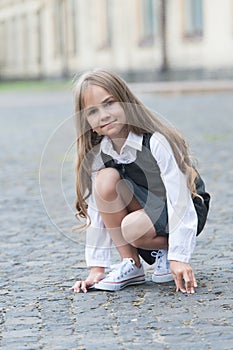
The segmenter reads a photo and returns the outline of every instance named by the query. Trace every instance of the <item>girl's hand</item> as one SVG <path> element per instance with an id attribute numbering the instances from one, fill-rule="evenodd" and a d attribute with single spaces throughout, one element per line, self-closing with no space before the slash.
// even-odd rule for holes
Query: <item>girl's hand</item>
<path id="1" fill-rule="evenodd" d="M 193 294 L 194 294 L 195 290 L 193 289 L 197 287 L 197 284 L 192 267 L 187 263 L 186 263 L 173 260 L 171 261 L 170 262 L 170 267 L 176 286 L 176 291 L 180 291 L 184 293 Z M 185 284 L 185 289 L 183 283 L 183 279 Z"/>
<path id="2" fill-rule="evenodd" d="M 106 270 L 102 267 L 92 267 L 89 275 L 85 281 L 80 281 L 82 280 L 76 281 L 76 282 L 70 289 L 78 293 L 80 292 L 80 290 L 86 293 L 88 288 L 89 288 L 101 280 L 105 277 L 104 270 Z"/>

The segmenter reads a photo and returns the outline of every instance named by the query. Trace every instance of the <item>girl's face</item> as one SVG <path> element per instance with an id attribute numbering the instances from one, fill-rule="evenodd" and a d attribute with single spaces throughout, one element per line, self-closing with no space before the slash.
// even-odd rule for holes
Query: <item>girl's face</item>
<path id="1" fill-rule="evenodd" d="M 121 105 L 108 91 L 101 87 L 96 85 L 89 85 L 86 90 L 84 98 L 85 110 L 85 115 L 89 124 L 94 131 L 100 135 L 108 136 L 109 138 L 114 139 L 118 138 L 121 139 L 125 139 L 128 134 L 128 130 L 126 124 L 126 118 L 125 113 Z"/>

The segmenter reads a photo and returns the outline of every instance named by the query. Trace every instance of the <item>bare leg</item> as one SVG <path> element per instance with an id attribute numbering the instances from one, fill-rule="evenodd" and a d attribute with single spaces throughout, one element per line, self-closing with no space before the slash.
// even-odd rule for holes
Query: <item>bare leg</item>
<path id="1" fill-rule="evenodd" d="M 156 232 L 153 223 L 143 209 L 138 210 L 133 212 L 124 217 L 121 226 L 122 230 L 122 234 L 125 240 L 137 248 L 141 248 L 150 250 L 155 249 L 155 250 L 162 249 L 167 249 L 168 245 L 168 238 L 160 236 L 156 236 Z"/>
<path id="2" fill-rule="evenodd" d="M 136 248 L 130 244 L 123 238 L 121 230 L 121 223 L 124 218 L 129 212 L 126 204 L 122 197 L 117 191 L 122 187 L 126 187 L 120 179 L 119 174 L 117 170 L 111 168 L 107 168 L 102 170 L 97 174 L 95 182 L 95 197 L 97 205 L 103 221 L 122 259 L 131 257 L 133 258 L 137 266 L 140 266 L 140 261 L 138 253 Z M 128 193 L 125 199 L 130 203 L 132 200 L 132 194 Z M 140 208 L 140 206 L 136 206 L 135 210 Z"/>
<path id="3" fill-rule="evenodd" d="M 111 168 L 100 170 L 96 178 L 95 185 L 95 199 L 103 221 L 119 253 L 122 258 L 131 257 L 135 260 L 137 266 L 141 265 L 137 249 L 137 248 L 150 249 L 160 249 L 167 248 L 168 243 L 167 238 L 163 237 L 157 236 L 153 225 L 150 219 L 135 198 L 129 189 L 120 178 L 118 171 Z"/>

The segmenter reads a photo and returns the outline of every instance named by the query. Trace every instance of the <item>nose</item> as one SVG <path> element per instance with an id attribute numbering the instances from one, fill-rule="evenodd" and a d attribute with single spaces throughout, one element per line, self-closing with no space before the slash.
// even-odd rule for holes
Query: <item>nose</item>
<path id="1" fill-rule="evenodd" d="M 103 106 L 102 105 L 99 109 L 99 119 L 101 120 L 105 120 L 111 117 L 110 116 L 110 115 L 108 110 Z"/>

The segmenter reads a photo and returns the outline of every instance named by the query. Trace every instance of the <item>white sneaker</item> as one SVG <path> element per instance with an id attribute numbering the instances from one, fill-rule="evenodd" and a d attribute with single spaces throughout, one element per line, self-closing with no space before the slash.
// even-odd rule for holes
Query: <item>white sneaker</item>
<path id="1" fill-rule="evenodd" d="M 94 288 L 97 289 L 109 291 L 117 291 L 129 285 L 140 284 L 145 282 L 145 277 L 144 270 L 142 264 L 139 268 L 135 265 L 135 261 L 131 258 L 124 258 L 121 263 L 113 266 L 113 270 L 103 279 L 99 282 L 94 285 Z"/>
<path id="2" fill-rule="evenodd" d="M 150 254 L 156 258 L 155 263 L 155 268 L 154 272 L 152 276 L 152 281 L 158 283 L 162 283 L 172 281 L 173 279 L 170 269 L 170 263 L 168 259 L 167 258 L 167 250 L 157 250 L 159 251 L 154 251 Z"/>

